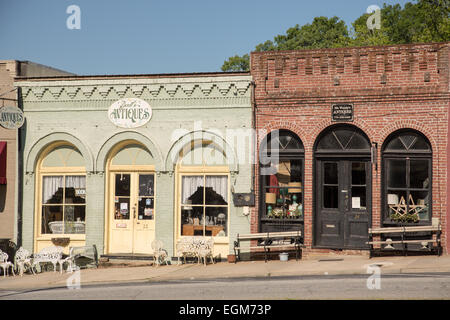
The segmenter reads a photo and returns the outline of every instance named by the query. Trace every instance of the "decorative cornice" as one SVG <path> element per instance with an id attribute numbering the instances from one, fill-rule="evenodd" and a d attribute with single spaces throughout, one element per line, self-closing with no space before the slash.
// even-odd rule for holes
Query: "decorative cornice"
<path id="1" fill-rule="evenodd" d="M 124 97 L 136 97 L 152 99 L 160 99 L 164 100 L 178 98 L 176 99 L 191 98 L 200 99 L 205 98 L 236 97 L 250 97 L 250 90 L 251 76 L 237 76 L 235 77 L 223 77 L 227 79 L 216 78 L 208 79 L 197 79 L 189 81 L 185 79 L 177 79 L 181 81 L 168 81 L 164 82 L 154 80 L 145 82 L 139 79 L 134 83 L 129 81 L 115 82 L 101 80 L 71 81 L 19 81 L 14 84 L 22 88 L 22 99 L 25 101 L 62 101 L 71 100 L 75 101 L 104 100 L 115 100 Z"/>

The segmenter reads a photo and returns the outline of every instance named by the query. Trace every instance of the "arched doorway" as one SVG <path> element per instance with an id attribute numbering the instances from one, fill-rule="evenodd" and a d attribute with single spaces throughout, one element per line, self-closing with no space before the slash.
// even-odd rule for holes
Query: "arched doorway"
<path id="1" fill-rule="evenodd" d="M 115 146 L 110 153 L 107 164 L 108 187 L 106 193 L 107 201 L 106 212 L 107 230 L 107 253 L 148 254 L 152 253 L 151 243 L 155 237 L 155 220 L 157 215 L 155 211 L 156 207 L 154 161 L 153 157 L 147 148 L 135 141 L 126 141 Z"/>
<path id="2" fill-rule="evenodd" d="M 368 237 L 368 228 L 371 222 L 371 147 L 368 137 L 357 127 L 350 125 L 334 125 L 323 131 L 316 140 L 314 151 L 315 163 L 315 198 L 314 241 L 316 247 L 343 249 L 364 249 L 368 248 L 366 244 Z"/>

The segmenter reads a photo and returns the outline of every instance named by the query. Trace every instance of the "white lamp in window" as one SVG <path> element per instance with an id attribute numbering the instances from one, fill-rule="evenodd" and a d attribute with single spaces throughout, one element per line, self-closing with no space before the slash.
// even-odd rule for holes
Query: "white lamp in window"
<path id="1" fill-rule="evenodd" d="M 388 200 L 387 198 L 388 205 L 395 205 L 399 203 L 399 198 L 397 194 L 388 194 Z"/>
<path id="2" fill-rule="evenodd" d="M 191 205 L 192 204 L 192 200 L 187 200 L 185 205 L 183 206 L 183 210 L 190 211 L 194 210 L 193 209 Z"/>

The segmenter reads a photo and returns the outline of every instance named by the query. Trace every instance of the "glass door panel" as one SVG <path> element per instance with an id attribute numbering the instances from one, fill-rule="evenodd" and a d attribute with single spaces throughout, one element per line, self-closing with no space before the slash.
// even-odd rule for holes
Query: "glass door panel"
<path id="1" fill-rule="evenodd" d="M 156 219 L 154 189 L 155 185 L 154 180 L 154 175 L 145 173 L 134 173 L 133 176 L 134 210 L 137 210 L 137 214 L 134 219 L 133 242 L 133 253 L 147 254 L 152 252 L 151 244 L 155 237 L 155 217 Z"/>
<path id="2" fill-rule="evenodd" d="M 323 172 L 323 208 L 328 208 L 339 209 L 339 195 L 338 162 L 332 163 L 324 163 Z"/>
<path id="3" fill-rule="evenodd" d="M 114 200 L 115 206 L 115 212 L 114 219 L 119 220 L 130 220 L 130 188 L 131 178 L 130 180 L 131 174 L 115 174 L 115 196 Z"/>
<path id="4" fill-rule="evenodd" d="M 366 162 L 351 162 L 351 211 L 356 209 L 361 210 L 366 210 L 367 202 L 367 197 L 366 174 Z"/>
<path id="5" fill-rule="evenodd" d="M 139 191 L 138 214 L 138 220 L 154 220 L 154 174 L 139 174 Z"/>

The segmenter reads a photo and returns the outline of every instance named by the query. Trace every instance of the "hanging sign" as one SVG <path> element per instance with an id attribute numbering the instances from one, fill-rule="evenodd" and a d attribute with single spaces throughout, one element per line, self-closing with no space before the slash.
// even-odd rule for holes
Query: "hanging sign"
<path id="1" fill-rule="evenodd" d="M 332 121 L 353 121 L 353 104 L 333 104 L 332 107 Z"/>
<path id="2" fill-rule="evenodd" d="M 1 108 L 0 109 L 0 125 L 7 129 L 17 129 L 21 127 L 23 125 L 24 121 L 24 115 L 21 109 L 11 106 L 6 106 Z"/>
<path id="3" fill-rule="evenodd" d="M 115 102 L 109 107 L 108 112 L 108 117 L 112 123 L 119 127 L 126 128 L 133 128 L 140 127 L 146 124 L 150 119 L 152 115 L 152 110 L 149 104 L 145 101 L 141 99 L 137 98 L 124 98 Z"/>

